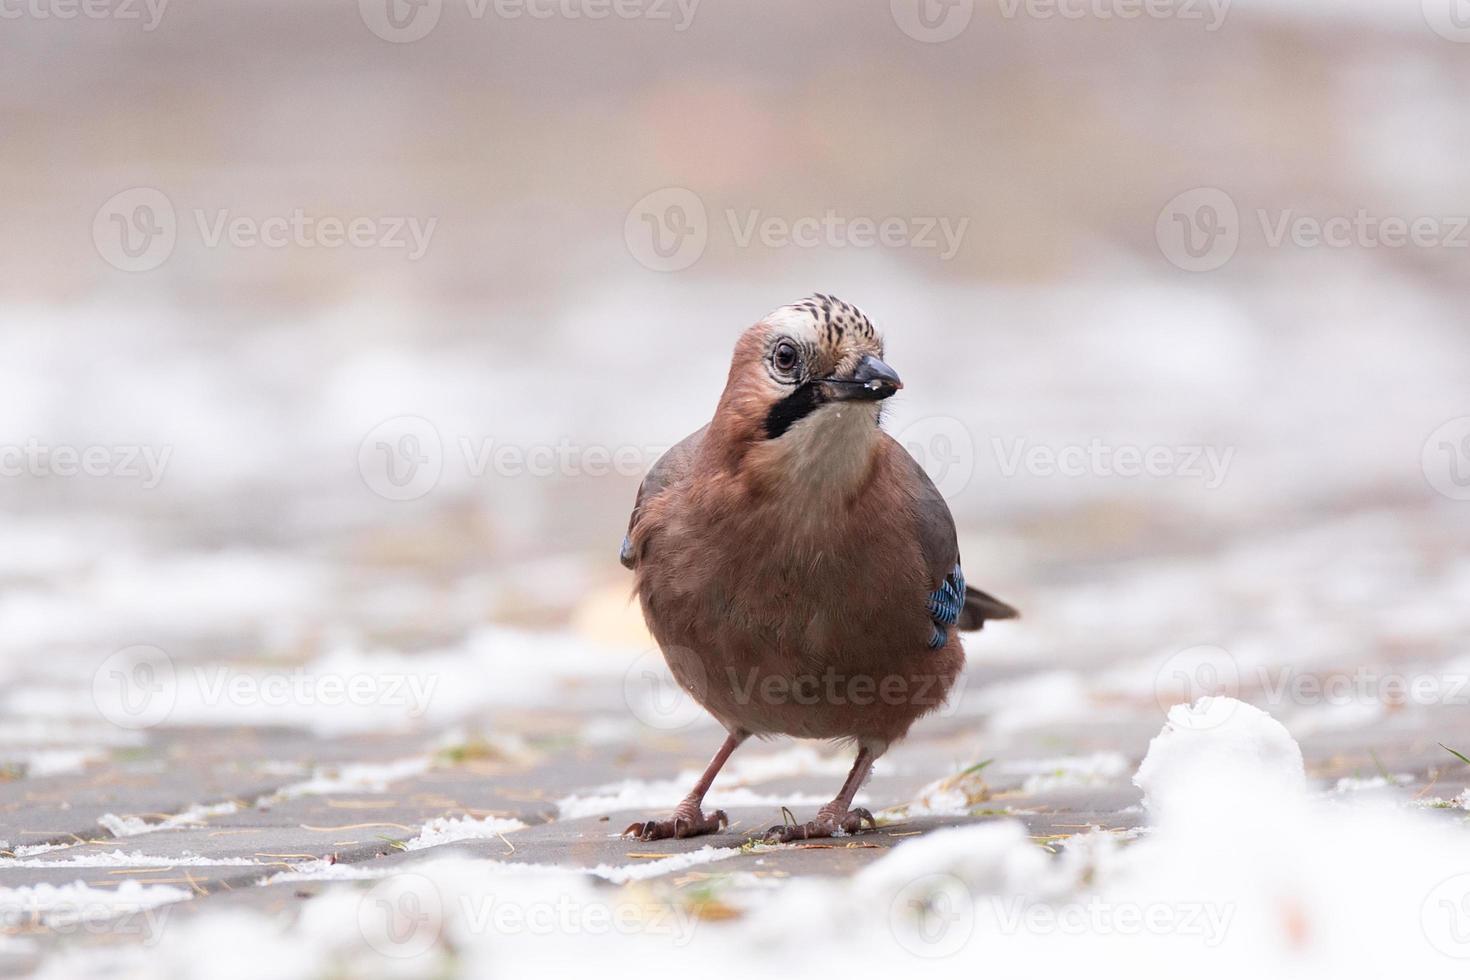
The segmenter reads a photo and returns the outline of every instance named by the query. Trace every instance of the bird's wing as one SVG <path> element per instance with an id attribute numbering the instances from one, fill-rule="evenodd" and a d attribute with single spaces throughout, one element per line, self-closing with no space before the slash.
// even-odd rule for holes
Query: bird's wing
<path id="1" fill-rule="evenodd" d="M 696 455 L 708 428 L 708 424 L 683 439 L 665 452 L 651 467 L 639 488 L 620 553 L 620 562 L 630 570 L 637 563 L 631 541 L 631 532 L 639 517 L 641 508 L 668 486 L 686 473 Z"/>
<path id="2" fill-rule="evenodd" d="M 899 446 L 912 470 L 916 486 L 915 501 L 920 546 L 934 589 L 929 598 L 929 611 L 935 627 L 929 646 L 936 649 L 946 642 L 950 625 L 968 631 L 981 629 L 986 620 L 1016 618 L 1019 614 L 1016 609 L 982 591 L 966 585 L 961 565 L 956 530 L 951 513 L 945 500 L 918 462 Z"/>

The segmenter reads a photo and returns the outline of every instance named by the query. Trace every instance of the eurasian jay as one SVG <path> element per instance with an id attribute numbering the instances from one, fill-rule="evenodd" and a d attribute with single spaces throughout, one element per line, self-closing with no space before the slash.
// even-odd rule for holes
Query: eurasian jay
<path id="1" fill-rule="evenodd" d="M 726 760 L 749 735 L 854 741 L 859 751 L 838 795 L 809 824 L 771 828 L 766 839 L 780 842 L 857 832 L 874 818 L 851 802 L 878 757 L 920 717 L 941 707 L 965 659 L 957 630 L 978 630 L 986 620 L 1014 618 L 1016 609 L 964 583 L 953 516 L 921 466 L 879 426 L 882 403 L 903 385 L 883 359 L 883 341 L 867 316 L 848 303 L 820 293 L 774 311 L 744 332 L 735 348 L 725 388 L 711 421 L 666 452 L 649 471 L 638 492 L 620 558 L 634 573 L 643 613 L 676 681 L 722 724 L 729 735 L 692 791 L 666 820 L 637 821 L 624 831 L 645 840 L 688 837 L 718 831 L 729 822 L 723 810 L 705 815 L 701 801 Z"/>

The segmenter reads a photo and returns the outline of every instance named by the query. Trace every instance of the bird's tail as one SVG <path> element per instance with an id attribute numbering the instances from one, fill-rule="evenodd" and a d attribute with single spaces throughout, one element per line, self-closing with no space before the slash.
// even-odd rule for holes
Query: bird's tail
<path id="1" fill-rule="evenodd" d="M 986 621 L 1018 618 L 1020 614 L 1017 609 L 974 587 L 966 586 L 964 604 L 957 623 L 958 628 L 963 631 L 980 630 Z"/>

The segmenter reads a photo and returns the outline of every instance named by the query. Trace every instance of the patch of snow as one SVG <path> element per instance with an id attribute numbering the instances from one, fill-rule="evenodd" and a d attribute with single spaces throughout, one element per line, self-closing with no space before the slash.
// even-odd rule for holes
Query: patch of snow
<path id="1" fill-rule="evenodd" d="M 490 817 L 479 819 L 471 817 L 450 818 L 440 817 L 427 822 L 416 837 L 406 842 L 405 849 L 412 851 L 463 840 L 495 838 L 504 833 L 525 829 L 526 825 L 517 819 Z"/>
<path id="2" fill-rule="evenodd" d="M 143 885 L 136 881 L 125 880 L 115 888 L 96 888 L 80 880 L 66 885 L 41 884 L 0 889 L 0 908 L 10 922 L 37 921 L 49 927 L 59 927 L 137 913 L 190 899 L 193 892 L 171 886 L 159 885 Z"/>
<path id="3" fill-rule="evenodd" d="M 1084 756 L 1066 756 L 1029 760 L 997 761 L 996 773 L 1026 776 L 1021 792 L 1029 795 L 1053 790 L 1095 786 L 1108 783 L 1127 773 L 1129 768 L 1128 760 L 1117 752 L 1099 752 Z"/>
<path id="4" fill-rule="evenodd" d="M 1470 787 L 1449 799 L 1435 797 L 1431 798 L 1418 798 L 1410 802 L 1412 806 L 1423 809 L 1453 809 L 1470 810 Z"/>
<path id="5" fill-rule="evenodd" d="M 972 766 L 960 772 L 932 782 L 919 790 L 911 801 L 884 809 L 879 816 L 884 821 L 905 819 L 920 816 L 963 816 L 971 814 L 978 805 L 990 798 L 990 789 L 984 777 L 986 767 Z"/>
<path id="6" fill-rule="evenodd" d="M 144 745 L 147 740 L 146 732 L 129 730 L 110 723 L 96 723 L 94 714 L 93 720 L 62 720 L 40 717 L 24 717 L 7 719 L 0 723 L 0 743 L 11 747 L 70 745 L 86 749 L 96 746 L 113 746 L 130 747 Z M 94 749 L 101 755 L 102 749 Z"/>
<path id="7" fill-rule="evenodd" d="M 1260 709 L 1231 698 L 1205 696 L 1191 705 L 1174 705 L 1162 730 L 1151 742 L 1133 781 L 1144 793 L 1144 806 L 1155 821 L 1167 822 L 1172 811 L 1208 809 L 1222 816 L 1305 798 L 1305 776 L 1302 755 L 1294 739 L 1281 724 Z"/>
<path id="8" fill-rule="evenodd" d="M 19 754 L 15 758 L 24 768 L 27 777 L 37 777 L 69 774 L 83 771 L 88 763 L 105 758 L 107 753 L 92 749 L 69 748 L 36 750 Z"/>
<path id="9" fill-rule="evenodd" d="M 918 877 L 939 871 L 961 878 L 969 888 L 992 894 L 1005 894 L 1034 890 L 1053 875 L 1047 853 L 1029 839 L 1025 826 L 1017 820 L 1006 819 L 938 830 L 904 842 L 860 872 L 853 880 L 853 889 L 865 897 L 889 900 Z"/>
<path id="10" fill-rule="evenodd" d="M 1391 781 L 1382 776 L 1376 776 L 1363 778 L 1355 777 L 1343 777 L 1338 779 L 1333 788 L 1332 792 L 1338 794 L 1369 792 L 1407 784 L 1412 782 L 1414 777 L 1409 774 L 1394 774 Z"/>
<path id="11" fill-rule="evenodd" d="M 391 784 L 426 772 L 431 767 L 431 760 L 425 756 L 406 758 L 387 763 L 356 763 L 333 766 L 317 767 L 309 779 L 282 787 L 273 797 L 279 799 L 291 799 L 311 795 L 327 795 L 341 793 L 385 793 Z"/>
<path id="12" fill-rule="evenodd" d="M 1182 970 L 1196 980 L 1289 976 L 1449 976 L 1450 954 L 1464 948 L 1438 902 L 1465 895 L 1459 868 L 1470 866 L 1470 841 L 1459 829 L 1400 808 L 1306 798 L 1295 744 L 1279 725 L 1247 706 L 1199 704 L 1176 708 L 1138 773 L 1157 825 L 1147 834 L 1082 833 L 1067 839 L 1058 856 L 1047 852 L 1020 821 L 1005 819 L 946 829 L 903 841 L 851 878 L 794 875 L 731 892 L 740 875 L 722 876 L 718 901 L 738 912 L 730 921 L 701 921 L 683 901 L 685 893 L 653 878 L 738 856 L 738 849 L 707 847 L 649 862 L 578 869 L 445 857 L 393 868 L 357 868 L 313 862 L 272 879 L 329 882 L 294 918 L 220 907 L 172 925 L 145 956 L 130 948 L 75 949 L 46 964 L 53 977 L 85 976 L 106 959 L 140 974 L 192 977 L 215 973 L 223 951 L 261 950 L 240 974 L 290 978 L 341 975 L 539 975 L 556 959 L 594 962 L 606 977 L 645 976 L 697 962 L 706 978 L 735 980 L 755 972 L 908 975 L 920 964 L 925 976 L 960 979 L 988 971 L 1007 976 L 1169 977 Z M 396 958 L 373 926 L 375 909 L 411 908 L 428 932 L 413 958 Z M 1201 773 L 1217 773 L 1239 798 L 1230 805 Z"/>
<path id="13" fill-rule="evenodd" d="M 629 779 L 597 787 L 582 794 L 571 794 L 560 799 L 556 803 L 560 819 L 572 819 L 629 810 L 660 812 L 671 809 L 684 799 L 698 778 L 697 774 L 685 774 L 674 779 L 651 781 Z M 742 787 L 722 787 L 718 780 L 704 800 L 704 810 L 742 806 L 794 807 L 826 804 L 832 797 L 809 794 L 762 795 Z"/>
<path id="14" fill-rule="evenodd" d="M 998 734 L 1043 728 L 1060 722 L 1074 722 L 1081 718 L 1096 717 L 1097 710 L 1080 675 L 1069 670 L 1054 670 L 1031 675 L 1020 679 L 988 685 L 977 692 L 965 691 L 962 701 L 965 711 L 977 710 L 988 715 L 988 729 Z"/>
<path id="15" fill-rule="evenodd" d="M 137 867 L 210 866 L 254 866 L 259 863 L 245 858 L 230 858 L 201 856 L 185 851 L 178 856 L 146 855 L 136 851 L 128 853 L 115 849 L 111 851 L 91 851 L 64 857 L 41 859 L 20 855 L 12 859 L 0 859 L 0 869 L 10 867 L 53 868 L 80 867 L 103 867 L 114 868 Z"/>
<path id="16" fill-rule="evenodd" d="M 206 823 L 209 817 L 236 813 L 242 807 L 237 801 L 227 801 L 222 803 L 206 805 L 196 804 L 176 814 L 167 815 L 161 820 L 151 822 L 140 816 L 121 816 L 111 813 L 105 814 L 98 819 L 98 823 L 115 837 L 121 838 L 165 830 L 195 827 Z"/>
<path id="17" fill-rule="evenodd" d="M 591 745 L 619 744 L 637 740 L 648 732 L 648 727 L 629 715 L 595 717 L 583 723 L 579 731 L 579 739 L 586 744 Z"/>
<path id="18" fill-rule="evenodd" d="M 399 869 L 383 866 L 357 864 L 331 861 L 327 859 L 314 859 L 295 863 L 290 870 L 278 872 L 261 880 L 258 884 L 262 887 L 284 882 L 370 880 L 398 873 Z"/>
<path id="19" fill-rule="evenodd" d="M 621 679 L 642 651 L 602 648 L 568 631 L 527 631 L 498 626 L 474 628 L 459 643 L 415 653 L 362 645 L 352 636 L 336 637 L 324 654 L 302 663 L 273 667 L 256 661 L 200 663 L 174 658 L 166 683 L 170 709 L 157 723 L 162 726 L 275 726 L 297 728 L 328 736 L 361 732 L 438 730 L 495 706 L 543 703 L 558 698 L 567 684 L 592 678 Z M 0 704 L 9 714 L 60 721 L 95 721 L 98 709 L 80 685 L 90 686 L 94 663 L 84 671 L 72 670 L 50 679 L 20 683 L 0 695 Z M 86 611 L 63 608 L 37 612 L 40 619 L 75 620 Z M 235 624 L 235 614 L 222 614 L 218 624 Z M 18 601 L 13 595 L 0 598 L 0 613 L 6 601 Z"/>
<path id="20" fill-rule="evenodd" d="M 1291 730 L 1301 737 L 1324 732 L 1353 731 L 1368 727 L 1385 716 L 1387 709 L 1382 702 L 1375 700 L 1329 702 L 1299 709 L 1288 716 L 1287 721 Z"/>
<path id="21" fill-rule="evenodd" d="M 738 848 L 706 846 L 697 850 L 672 855 L 668 857 L 639 863 L 619 866 L 601 864 L 584 870 L 589 874 L 617 884 L 650 879 L 668 873 L 715 862 L 738 856 L 741 852 Z"/>
<path id="22" fill-rule="evenodd" d="M 809 744 L 798 743 L 780 751 L 764 753 L 736 754 L 722 772 L 717 783 L 746 785 L 805 775 L 845 776 L 852 768 L 853 758 L 840 754 L 822 754 Z"/>

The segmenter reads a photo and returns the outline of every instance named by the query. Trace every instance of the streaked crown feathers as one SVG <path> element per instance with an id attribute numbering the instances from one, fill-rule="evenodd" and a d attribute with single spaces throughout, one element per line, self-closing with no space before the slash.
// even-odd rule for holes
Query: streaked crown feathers
<path id="1" fill-rule="evenodd" d="M 882 349 L 882 339 L 872 320 L 856 306 L 828 294 L 815 293 L 796 302 L 776 309 L 765 317 L 765 322 L 776 328 L 832 350 L 840 348 L 857 340 L 860 346 Z"/>

